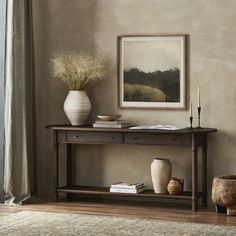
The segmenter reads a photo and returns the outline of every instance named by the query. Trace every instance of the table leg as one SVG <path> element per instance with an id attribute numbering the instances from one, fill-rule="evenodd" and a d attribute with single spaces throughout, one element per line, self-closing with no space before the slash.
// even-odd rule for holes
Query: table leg
<path id="1" fill-rule="evenodd" d="M 198 211 L 198 149 L 195 142 L 195 137 L 193 133 L 192 142 L 192 211 Z"/>
<path id="2" fill-rule="evenodd" d="M 57 191 L 59 183 L 58 179 L 59 169 L 59 161 L 58 163 L 59 155 L 59 149 L 58 136 L 58 132 L 59 131 L 55 130 L 53 132 L 53 199 L 54 201 L 58 201 L 58 193 Z"/>
<path id="3" fill-rule="evenodd" d="M 207 207 L 207 194 L 208 196 L 207 191 L 207 146 L 206 144 L 202 146 L 202 193 L 203 191 L 202 205 L 205 207 Z"/>
<path id="4" fill-rule="evenodd" d="M 72 144 L 69 144 L 68 142 L 67 147 L 67 186 L 71 186 L 72 184 Z M 68 200 L 72 198 L 70 197 L 73 196 L 69 193 L 67 193 L 67 198 Z"/>

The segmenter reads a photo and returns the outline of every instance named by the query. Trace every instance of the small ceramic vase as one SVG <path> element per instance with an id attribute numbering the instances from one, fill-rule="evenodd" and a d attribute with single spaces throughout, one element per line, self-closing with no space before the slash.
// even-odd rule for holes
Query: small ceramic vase
<path id="1" fill-rule="evenodd" d="M 167 159 L 155 158 L 151 164 L 151 173 L 154 191 L 156 193 L 160 194 L 167 193 L 167 185 L 171 177 L 172 170 L 172 166 L 170 161 Z"/>
<path id="2" fill-rule="evenodd" d="M 169 194 L 172 195 L 181 195 L 183 193 L 184 185 L 184 180 L 181 178 L 176 177 L 172 177 L 168 184 L 167 189 Z"/>

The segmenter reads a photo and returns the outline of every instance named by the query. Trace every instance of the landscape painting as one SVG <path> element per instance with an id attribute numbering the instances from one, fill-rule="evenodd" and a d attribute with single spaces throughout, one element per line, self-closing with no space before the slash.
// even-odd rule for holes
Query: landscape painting
<path id="1" fill-rule="evenodd" d="M 163 108 L 184 109 L 186 101 L 185 95 L 186 81 L 186 53 L 185 49 L 186 45 L 186 35 L 170 35 L 166 36 L 163 35 L 159 36 L 118 36 L 119 58 L 118 68 L 119 74 L 119 104 L 121 108 Z"/>

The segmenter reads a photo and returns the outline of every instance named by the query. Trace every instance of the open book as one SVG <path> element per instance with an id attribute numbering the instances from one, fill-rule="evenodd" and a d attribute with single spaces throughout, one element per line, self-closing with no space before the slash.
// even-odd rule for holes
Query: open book
<path id="1" fill-rule="evenodd" d="M 142 125 L 138 126 L 130 127 L 130 129 L 155 129 L 170 130 L 179 130 L 184 128 L 177 127 L 172 125 L 163 125 L 159 124 L 157 125 Z"/>

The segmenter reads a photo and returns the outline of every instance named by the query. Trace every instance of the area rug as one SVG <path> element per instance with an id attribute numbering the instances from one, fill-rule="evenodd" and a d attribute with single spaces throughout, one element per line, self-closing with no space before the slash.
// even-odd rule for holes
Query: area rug
<path id="1" fill-rule="evenodd" d="M 55 236 L 79 235 L 86 236 L 144 236 L 174 236 L 197 236 L 201 235 L 212 236 L 221 236 L 236 235 L 236 227 L 230 226 L 224 226 L 204 224 L 181 223 L 177 222 L 136 218 L 116 217 L 102 216 L 78 214 L 55 213 L 47 212 L 24 211 L 0 218 L 0 235 L 9 236 L 34 236 L 38 235 L 42 236 L 46 235 Z"/>

